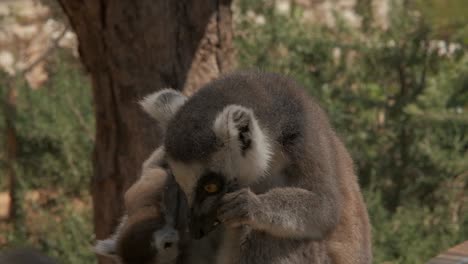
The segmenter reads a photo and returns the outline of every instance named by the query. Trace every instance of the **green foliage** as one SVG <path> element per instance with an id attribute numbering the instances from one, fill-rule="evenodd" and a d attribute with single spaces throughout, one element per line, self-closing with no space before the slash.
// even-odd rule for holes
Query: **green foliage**
<path id="1" fill-rule="evenodd" d="M 343 22 L 334 28 L 309 24 L 301 20 L 301 10 L 297 7 L 291 9 L 291 16 L 283 16 L 274 12 L 274 6 L 271 1 L 241 1 L 236 31 L 241 37 L 236 39 L 241 65 L 245 67 L 256 67 L 288 74 L 299 80 L 322 104 L 328 111 L 333 123 L 353 155 L 368 204 L 373 225 L 374 237 L 375 262 L 410 263 L 422 263 L 447 248 L 462 240 L 468 232 L 468 217 L 462 199 L 466 197 L 468 173 L 468 112 L 467 79 L 468 55 L 458 36 L 463 27 L 457 27 L 445 38 L 446 42 L 439 41 L 431 19 L 420 15 L 403 1 L 394 1 L 390 18 L 390 26 L 386 31 L 370 24 L 361 29 L 348 28 Z M 256 23 L 255 15 L 263 15 L 266 23 Z"/>
<path id="2" fill-rule="evenodd" d="M 442 38 L 448 35 L 453 35 L 461 41 L 468 45 L 468 18 L 466 15 L 468 12 L 468 2 L 464 0 L 452 0 L 448 1 L 444 0 L 419 0 L 415 2 L 425 16 L 434 26 L 434 34 Z"/>
<path id="3" fill-rule="evenodd" d="M 14 222 L 7 225 L 0 225 L 0 233 L 5 235 L 6 241 L 0 241 L 0 248 L 29 245 L 39 248 L 45 253 L 65 263 L 93 263 L 95 258 L 89 247 L 93 240 L 90 196 L 88 191 L 91 177 L 91 153 L 93 141 L 94 121 L 92 108 L 90 83 L 79 69 L 78 61 L 61 52 L 53 57 L 50 66 L 51 78 L 47 85 L 37 90 L 33 90 L 20 80 L 9 80 L 3 75 L 2 83 L 15 82 L 18 93 L 16 123 L 18 142 L 18 156 L 16 162 L 16 169 L 18 185 L 15 193 L 18 200 L 18 214 Z M 5 191 L 5 183 L 0 185 Z M 1 171 L 4 163 L 0 163 Z"/>
<path id="4" fill-rule="evenodd" d="M 94 121 L 92 107 L 90 103 L 90 85 L 81 72 L 76 69 L 76 65 L 71 65 L 62 58 L 58 57 L 54 62 L 50 81 L 47 86 L 35 91 L 25 87 L 21 89 L 18 104 L 17 128 L 19 136 L 19 163 L 25 175 L 36 175 L 28 181 L 32 188 L 45 185 L 63 188 L 68 192 L 78 192 L 89 183 L 89 177 L 91 173 L 89 160 L 92 144 Z"/>
<path id="5" fill-rule="evenodd" d="M 468 219 L 464 219 L 459 225 L 452 223 L 453 219 L 447 213 L 446 205 L 439 205 L 435 209 L 428 206 L 413 203 L 402 206 L 392 213 L 382 207 L 382 196 L 378 190 L 366 191 L 366 198 L 372 219 L 375 263 L 382 263 L 386 261 L 393 263 L 423 263 L 440 252 L 448 247 L 453 246 L 454 242 L 466 240 Z M 464 225 L 464 229 L 459 227 Z"/>

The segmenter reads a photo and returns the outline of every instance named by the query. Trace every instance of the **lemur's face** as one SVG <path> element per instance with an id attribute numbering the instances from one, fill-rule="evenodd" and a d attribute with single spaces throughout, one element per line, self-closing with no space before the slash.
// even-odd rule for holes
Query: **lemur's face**
<path id="1" fill-rule="evenodd" d="M 239 186 L 247 186 L 264 176 L 269 166 L 271 154 L 270 141 L 262 131 L 254 114 L 250 109 L 237 105 L 227 105 L 210 120 L 203 119 L 204 123 L 195 125 L 205 127 L 204 132 L 214 136 L 209 144 L 215 143 L 215 147 L 210 149 L 210 153 L 203 153 L 205 157 L 198 159 L 193 157 L 189 163 L 169 150 L 172 146 L 166 145 L 167 153 L 167 160 L 175 179 L 185 194 L 192 213 L 191 218 L 191 225 L 196 237 L 201 237 L 216 224 L 217 201 L 227 192 L 235 190 Z M 159 95 L 152 95 L 142 102 L 143 108 L 154 117 L 161 118 L 165 122 L 172 118 L 166 116 L 168 108 L 175 111 L 187 100 L 177 99 L 174 90 L 168 90 L 169 96 L 160 91 Z M 178 126 L 173 126 L 172 131 L 168 130 L 166 137 L 173 137 L 171 141 L 177 144 L 197 145 L 200 149 L 204 150 L 196 138 L 189 135 L 191 131 L 177 132 Z M 184 113 L 194 113 L 195 109 L 188 109 L 192 105 L 188 104 L 183 109 Z M 200 122 L 185 117 L 182 122 Z M 176 102 L 177 106 L 170 106 L 171 102 Z M 176 136 L 182 135 L 180 141 Z M 203 112 L 197 114 L 203 116 Z M 193 133 L 202 133 L 198 131 Z"/>
<path id="2" fill-rule="evenodd" d="M 216 227 L 219 222 L 217 220 L 217 211 L 220 200 L 224 194 L 234 191 L 238 188 L 237 182 L 233 179 L 221 173 L 210 170 L 203 166 L 195 166 L 197 165 L 188 166 L 181 164 L 170 162 L 171 165 L 178 174 L 178 179 L 179 185 L 184 184 L 184 192 L 189 200 L 190 206 L 190 232 L 193 237 L 197 239 L 202 238 Z"/>
<path id="3" fill-rule="evenodd" d="M 178 157 L 172 157 L 172 153 L 168 153 L 168 161 L 176 180 L 187 196 L 188 202 L 191 207 L 194 203 L 196 198 L 196 194 L 205 187 L 202 183 L 207 179 L 208 175 L 212 178 L 219 178 L 219 182 L 230 184 L 236 183 L 244 186 L 248 185 L 262 177 L 265 173 L 269 165 L 270 155 L 270 148 L 267 139 L 260 129 L 258 123 L 251 110 L 241 106 L 235 105 L 228 105 L 209 125 L 215 137 L 216 143 L 216 149 L 204 159 L 199 161 L 183 162 L 179 161 Z"/>
<path id="4" fill-rule="evenodd" d="M 191 210 L 191 228 L 196 238 L 202 237 L 216 225 L 216 213 L 218 201 L 225 193 L 234 191 L 240 186 L 247 186 L 256 181 L 264 175 L 269 165 L 270 153 L 269 143 L 260 128 L 251 110 L 237 105 L 229 105 L 218 115 L 211 125 L 217 142 L 217 149 L 202 161 L 196 161 L 188 163 L 178 161 L 168 153 L 168 162 L 177 182 L 185 193 Z"/>

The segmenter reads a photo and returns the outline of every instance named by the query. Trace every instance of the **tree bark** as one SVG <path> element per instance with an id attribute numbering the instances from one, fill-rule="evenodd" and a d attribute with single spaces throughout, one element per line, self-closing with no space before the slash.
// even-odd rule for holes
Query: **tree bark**
<path id="1" fill-rule="evenodd" d="M 156 90 L 169 87 L 181 90 L 190 95 L 200 86 L 216 77 L 221 73 L 228 71 L 233 64 L 230 0 L 122 0 L 118 1 L 104 0 L 58 0 L 61 5 L 78 37 L 80 57 L 92 79 L 96 121 L 96 140 L 94 154 L 94 175 L 91 187 L 94 205 L 94 220 L 96 239 L 103 239 L 112 232 L 117 223 L 122 211 L 122 194 L 139 174 L 142 163 L 161 141 L 161 133 L 154 122 L 149 119 L 140 109 L 137 103 L 142 97 Z M 99 263 L 108 263 L 101 259 Z"/>

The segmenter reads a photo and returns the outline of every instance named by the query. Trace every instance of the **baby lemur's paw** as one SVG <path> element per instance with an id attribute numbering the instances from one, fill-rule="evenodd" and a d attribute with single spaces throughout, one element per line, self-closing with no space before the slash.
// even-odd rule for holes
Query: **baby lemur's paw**
<path id="1" fill-rule="evenodd" d="M 231 227 L 237 227 L 241 225 L 255 225 L 256 216 L 260 210 L 260 201 L 257 196 L 247 188 L 243 188 L 243 189 L 224 195 L 217 213 L 219 221 Z"/>

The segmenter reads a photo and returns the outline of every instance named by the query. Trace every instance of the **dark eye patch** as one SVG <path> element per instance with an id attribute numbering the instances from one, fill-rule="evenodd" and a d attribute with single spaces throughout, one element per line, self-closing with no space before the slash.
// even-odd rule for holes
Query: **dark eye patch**
<path id="1" fill-rule="evenodd" d="M 217 210 L 219 206 L 219 202 L 222 196 L 227 193 L 236 190 L 237 186 L 236 181 L 227 181 L 223 175 L 212 172 L 207 172 L 201 177 L 196 186 L 194 202 L 191 209 L 191 215 L 190 228 L 193 238 L 199 239 L 215 229 L 219 222 L 217 218 Z M 205 186 L 212 184 L 217 185 L 216 192 L 206 192 Z"/>
<path id="2" fill-rule="evenodd" d="M 199 239 L 207 234 L 216 228 L 215 222 L 218 222 L 217 217 L 217 213 L 218 203 L 220 199 L 226 192 L 226 185 L 224 176 L 220 174 L 212 172 L 207 172 L 201 176 L 196 186 L 194 203 L 191 209 L 191 223 L 190 228 L 192 235 L 195 239 Z M 205 187 L 209 185 L 215 185 L 216 192 L 208 192 Z"/>
<path id="3" fill-rule="evenodd" d="M 197 205 L 201 205 L 206 198 L 210 197 L 214 197 L 218 199 L 226 192 L 226 187 L 225 178 L 220 174 L 213 172 L 207 172 L 202 175 L 198 182 L 196 186 L 194 204 Z M 217 188 L 216 192 L 208 192 L 204 187 L 210 184 L 216 184 Z"/>
<path id="4" fill-rule="evenodd" d="M 223 176 L 217 173 L 211 172 L 207 172 L 202 176 L 198 182 L 196 189 L 197 196 L 205 197 L 209 195 L 212 195 L 217 194 L 223 190 L 225 185 L 225 180 Z M 217 188 L 217 190 L 213 192 L 207 192 L 206 188 L 205 187 L 209 185 L 215 185 Z"/>

